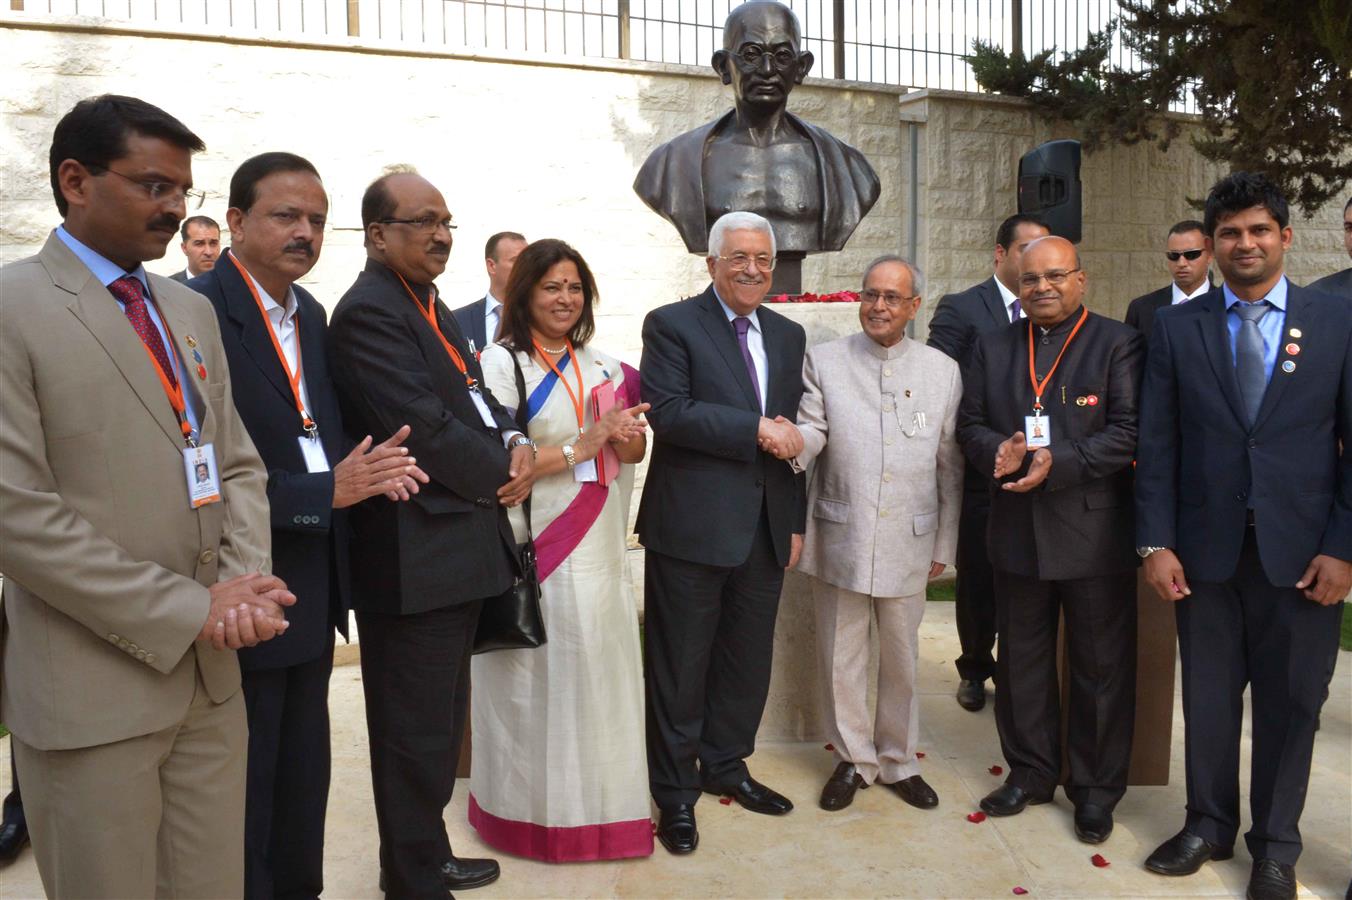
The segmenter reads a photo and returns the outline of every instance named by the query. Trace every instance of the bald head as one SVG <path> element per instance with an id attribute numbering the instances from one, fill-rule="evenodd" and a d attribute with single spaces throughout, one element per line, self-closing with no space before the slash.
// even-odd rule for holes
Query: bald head
<path id="1" fill-rule="evenodd" d="M 400 171 L 382 175 L 367 188 L 361 204 L 368 256 L 388 266 L 410 282 L 427 285 L 445 270 L 452 243 L 451 216 L 441 191 L 416 172 Z"/>
<path id="2" fill-rule="evenodd" d="M 738 109 L 744 114 L 771 115 L 784 108 L 790 91 L 803 80 L 815 60 L 810 52 L 800 50 L 801 34 L 797 18 L 789 7 L 773 0 L 753 0 L 733 8 L 724 24 L 723 48 L 713 54 L 712 65 L 724 84 L 732 85 Z"/>
<path id="3" fill-rule="evenodd" d="M 1020 264 L 1019 294 L 1021 305 L 1026 315 L 1038 326 L 1049 328 L 1065 320 L 1081 306 L 1087 281 L 1086 275 L 1081 268 L 1078 252 L 1074 244 L 1059 236 L 1045 236 L 1032 241 L 1025 247 Z"/>
<path id="4" fill-rule="evenodd" d="M 792 42 L 795 49 L 799 48 L 801 41 L 800 27 L 796 16 L 788 6 L 775 0 L 752 0 L 736 7 L 729 13 L 724 25 L 724 49 L 735 52 L 745 40 L 760 40 L 763 32 L 771 31 Z"/>

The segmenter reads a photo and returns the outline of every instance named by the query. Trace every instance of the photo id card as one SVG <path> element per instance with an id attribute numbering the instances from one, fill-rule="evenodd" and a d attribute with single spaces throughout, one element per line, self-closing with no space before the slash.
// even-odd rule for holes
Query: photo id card
<path id="1" fill-rule="evenodd" d="M 573 477 L 576 482 L 596 482 L 599 480 L 597 467 L 595 458 L 584 462 L 578 462 L 573 468 Z"/>
<path id="2" fill-rule="evenodd" d="M 194 447 L 188 447 L 183 450 L 186 477 L 191 508 L 195 509 L 221 500 L 218 473 L 212 444 L 208 443 Z"/>
<path id="3" fill-rule="evenodd" d="M 1049 417 L 1039 416 L 1025 416 L 1025 429 L 1026 443 L 1029 448 L 1040 448 L 1049 446 L 1051 442 L 1051 425 Z"/>
<path id="4" fill-rule="evenodd" d="M 298 441 L 306 467 L 307 473 L 318 473 L 331 471 L 328 463 L 322 442 L 316 432 L 314 436 L 300 435 Z"/>

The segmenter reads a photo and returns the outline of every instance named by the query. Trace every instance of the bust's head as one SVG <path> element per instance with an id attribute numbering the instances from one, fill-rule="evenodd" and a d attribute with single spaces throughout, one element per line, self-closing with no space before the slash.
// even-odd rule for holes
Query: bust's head
<path id="1" fill-rule="evenodd" d="M 813 54 L 800 50 L 801 35 L 797 18 L 789 7 L 775 0 L 752 0 L 733 8 L 724 24 L 724 48 L 713 53 L 712 64 L 724 84 L 731 84 L 739 104 L 773 109 L 784 107 L 794 85 L 801 83 L 813 64 Z"/>

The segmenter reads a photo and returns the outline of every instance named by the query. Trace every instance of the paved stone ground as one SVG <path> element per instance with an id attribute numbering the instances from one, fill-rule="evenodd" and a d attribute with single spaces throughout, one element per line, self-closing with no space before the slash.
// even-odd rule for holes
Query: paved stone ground
<path id="1" fill-rule="evenodd" d="M 1010 897 L 1017 886 L 1034 898 L 1243 896 L 1251 860 L 1241 846 L 1233 860 L 1209 865 L 1189 879 L 1163 879 L 1140 868 L 1145 855 L 1180 826 L 1183 816 L 1182 714 L 1176 709 L 1172 784 L 1131 789 L 1118 809 L 1116 831 L 1099 849 L 1075 841 L 1065 797 L 1010 819 L 971 824 L 964 818 L 999 780 L 987 770 L 1001 761 L 991 708 L 975 715 L 961 710 L 952 699 L 955 683 L 950 662 L 957 650 L 952 604 L 931 603 L 922 630 L 922 747 L 924 774 L 942 798 L 938 809 L 922 813 L 883 789 L 864 790 L 846 812 L 827 813 L 816 807 L 816 797 L 833 761 L 821 744 L 764 744 L 750 762 L 754 774 L 794 799 L 798 809 L 783 819 L 763 817 L 705 798 L 698 807 L 702 844 L 694 855 L 677 859 L 659 848 L 649 860 L 556 866 L 502 857 L 503 877 L 493 886 L 464 894 L 476 897 Z M 328 898 L 377 898 L 377 857 L 359 670 L 349 664 L 335 669 L 332 685 L 334 773 L 329 809 L 326 877 Z M 1324 712 L 1302 828 L 1306 847 L 1298 869 L 1302 896 L 1342 897 L 1352 874 L 1352 654 L 1343 653 Z M 0 895 L 10 899 L 42 896 L 32 856 L 27 850 L 16 864 L 0 872 Z M 466 784 L 462 783 L 445 815 L 455 849 L 464 856 L 488 853 L 465 822 Z M 8 782 L 8 742 L 0 742 L 0 781 Z M 1097 869 L 1089 859 L 1097 849 L 1112 865 Z"/>

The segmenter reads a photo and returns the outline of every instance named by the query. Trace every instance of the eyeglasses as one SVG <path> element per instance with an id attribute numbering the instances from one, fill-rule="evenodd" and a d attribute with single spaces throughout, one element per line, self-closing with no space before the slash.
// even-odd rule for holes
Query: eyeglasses
<path id="1" fill-rule="evenodd" d="M 745 271 L 753 261 L 757 267 L 764 271 L 773 271 L 777 262 L 776 258 L 765 254 L 751 256 L 744 253 L 736 253 L 730 256 L 719 255 L 717 258 L 728 262 L 734 271 Z"/>
<path id="2" fill-rule="evenodd" d="M 1031 273 L 1021 276 L 1019 280 L 1020 286 L 1024 288 L 1036 288 L 1044 278 L 1052 287 L 1057 287 L 1063 284 L 1070 275 L 1082 270 L 1078 267 L 1070 270 L 1054 270 L 1038 274 Z"/>
<path id="3" fill-rule="evenodd" d="M 376 221 L 380 224 L 399 224 L 412 226 L 425 233 L 433 233 L 439 228 L 444 227 L 448 232 L 453 231 L 458 227 L 452 218 L 439 218 L 434 215 L 428 214 L 415 219 L 385 218 Z"/>
<path id="4" fill-rule="evenodd" d="M 746 64 L 753 67 L 758 66 L 766 56 L 770 56 L 774 65 L 784 67 L 794 64 L 798 60 L 798 55 L 786 46 L 770 51 L 763 47 L 755 44 L 747 44 L 737 51 L 737 56 Z"/>
<path id="5" fill-rule="evenodd" d="M 898 309 L 902 303 L 916 299 L 919 295 L 904 296 L 892 291 L 878 291 L 874 289 L 866 289 L 861 292 L 860 296 L 865 305 L 872 306 L 876 304 L 878 300 L 882 299 L 885 305 L 890 309 Z"/>
<path id="6" fill-rule="evenodd" d="M 141 188 L 153 202 L 161 202 L 168 200 L 174 202 L 183 202 L 186 208 L 196 210 L 202 206 L 206 195 L 203 191 L 184 188 L 179 185 L 167 182 L 145 181 L 133 178 L 107 167 L 88 164 L 82 164 L 94 175 L 111 173 Z"/>
<path id="7" fill-rule="evenodd" d="M 1192 261 L 1198 259 L 1205 250 L 1200 249 L 1192 249 L 1184 251 L 1166 251 L 1165 255 L 1170 262 L 1175 262 L 1182 258 Z"/>

